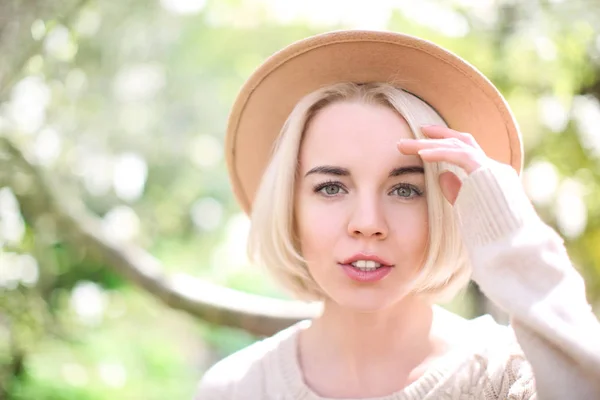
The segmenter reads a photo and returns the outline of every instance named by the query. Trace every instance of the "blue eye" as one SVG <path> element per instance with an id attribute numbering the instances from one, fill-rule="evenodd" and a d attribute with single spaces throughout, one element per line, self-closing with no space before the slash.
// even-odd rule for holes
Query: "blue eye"
<path id="1" fill-rule="evenodd" d="M 398 197 L 405 198 L 410 199 L 408 198 L 418 197 L 422 196 L 423 193 L 419 189 L 412 185 L 405 184 L 401 184 L 394 188 L 391 193 L 395 193 Z"/>
<path id="2" fill-rule="evenodd" d="M 321 192 L 328 195 L 334 195 L 339 193 L 340 191 L 340 187 L 336 185 L 328 185 L 321 189 Z"/>
<path id="3" fill-rule="evenodd" d="M 314 190 L 315 193 L 319 193 L 325 196 L 332 197 L 340 194 L 346 191 L 345 190 L 340 183 L 336 182 L 324 182 L 324 183 L 317 185 Z"/>

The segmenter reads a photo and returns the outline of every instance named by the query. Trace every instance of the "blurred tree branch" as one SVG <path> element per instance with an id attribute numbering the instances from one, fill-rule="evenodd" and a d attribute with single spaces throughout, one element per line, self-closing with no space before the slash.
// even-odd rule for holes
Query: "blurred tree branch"
<path id="1" fill-rule="evenodd" d="M 580 94 L 585 95 L 591 95 L 597 99 L 600 100 L 600 80 L 595 80 L 589 84 L 588 85 L 581 88 L 580 93 Z M 597 76 L 600 76 L 600 69 L 597 73 Z"/>
<path id="2" fill-rule="evenodd" d="M 14 56 L 14 62 L 7 66 L 7 71 L 0 70 L 0 100 L 4 100 L 8 90 L 10 90 L 19 77 L 23 69 L 31 58 L 42 50 L 43 44 L 43 40 L 38 40 L 30 43 L 28 48 L 19 54 Z M 77 0 L 71 7 L 58 7 L 53 14 L 55 21 L 66 26 L 69 26 L 73 20 L 84 6 L 90 1 L 88 0 Z M 11 19 L 3 20 L 3 17 L 0 13 L 0 35 L 4 33 Z M 7 4 L 4 9 L 11 8 Z M 66 9 L 66 12 L 60 12 Z"/>
<path id="3" fill-rule="evenodd" d="M 90 213 L 80 201 L 73 196 L 69 196 L 47 177 L 44 170 L 32 163 L 13 141 L 7 137 L 0 137 L 0 151 L 4 151 L 8 158 L 8 163 L 27 175 L 31 180 L 27 186 L 27 190 L 35 190 L 35 199 L 41 202 L 37 214 L 49 213 L 55 218 L 68 240 L 77 245 L 85 246 L 97 254 L 119 274 L 146 291 L 172 308 L 184 311 L 207 322 L 242 329 L 257 335 L 270 335 L 302 319 L 309 318 L 319 313 L 318 307 L 300 302 L 271 299 L 234 290 L 190 277 L 169 277 L 165 275 L 161 263 L 143 249 L 128 243 L 118 243 L 105 235 L 100 221 Z M 23 185 L 17 182 L 19 174 L 11 173 L 0 175 L 0 186 L 7 184 L 12 188 L 18 198 L 24 196 Z"/>

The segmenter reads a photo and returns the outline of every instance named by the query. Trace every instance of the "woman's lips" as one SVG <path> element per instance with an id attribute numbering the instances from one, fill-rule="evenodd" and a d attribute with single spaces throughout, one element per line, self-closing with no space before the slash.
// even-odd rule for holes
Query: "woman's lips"
<path id="1" fill-rule="evenodd" d="M 349 278 L 357 282 L 370 283 L 379 281 L 386 277 L 391 271 L 393 267 L 384 265 L 375 269 L 366 271 L 360 269 L 356 267 L 351 264 L 340 264 L 343 270 Z"/>
<path id="2" fill-rule="evenodd" d="M 376 255 L 363 252 L 359 252 L 348 258 L 342 261 L 341 264 L 349 265 L 357 261 L 363 260 L 366 261 L 373 261 L 380 264 L 384 266 L 393 266 L 391 263 Z"/>

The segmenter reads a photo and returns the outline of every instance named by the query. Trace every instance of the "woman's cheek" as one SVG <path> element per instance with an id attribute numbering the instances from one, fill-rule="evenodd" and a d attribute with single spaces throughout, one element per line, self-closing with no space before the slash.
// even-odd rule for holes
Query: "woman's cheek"
<path id="1" fill-rule="evenodd" d="M 408 247 L 414 249 L 415 253 L 418 254 L 424 251 L 428 240 L 428 217 L 426 204 L 420 204 L 415 207 L 410 207 L 398 208 L 396 213 L 391 219 L 393 225 L 391 235 L 394 241 L 399 241 L 403 243 L 403 247 Z"/>
<path id="2" fill-rule="evenodd" d="M 298 221 L 300 239 L 305 257 L 322 257 L 326 254 L 318 254 L 326 251 L 330 257 L 337 238 L 344 233 L 343 218 L 341 211 L 330 204 L 323 204 L 323 202 L 314 201 L 306 204 L 299 210 Z"/>

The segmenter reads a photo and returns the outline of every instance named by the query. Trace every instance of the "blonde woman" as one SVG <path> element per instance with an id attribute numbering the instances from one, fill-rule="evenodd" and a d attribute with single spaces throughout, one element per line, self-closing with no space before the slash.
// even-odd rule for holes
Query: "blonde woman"
<path id="1" fill-rule="evenodd" d="M 459 57 L 429 42 L 409 36 L 387 32 L 342 31 L 320 35 L 293 44 L 267 60 L 245 84 L 232 110 L 227 137 L 227 157 L 232 186 L 243 209 L 251 215 L 250 253 L 256 262 L 267 267 L 283 286 L 302 299 L 323 301 L 323 314 L 314 320 L 301 322 L 224 359 L 210 369 L 199 384 L 198 400 L 278 399 L 319 400 L 342 399 L 398 400 L 437 399 L 600 399 L 600 325 L 586 299 L 583 280 L 571 264 L 560 237 L 538 217 L 521 186 L 522 150 L 519 129 L 504 99 L 485 77 Z M 510 327 L 498 325 L 489 315 L 468 321 L 434 304 L 452 298 L 472 278 L 489 298 L 510 315 Z"/>

